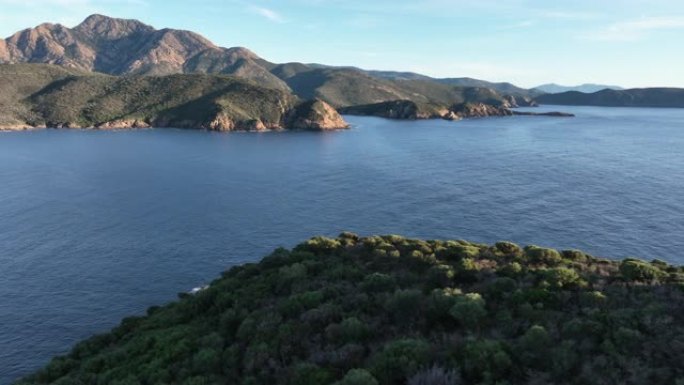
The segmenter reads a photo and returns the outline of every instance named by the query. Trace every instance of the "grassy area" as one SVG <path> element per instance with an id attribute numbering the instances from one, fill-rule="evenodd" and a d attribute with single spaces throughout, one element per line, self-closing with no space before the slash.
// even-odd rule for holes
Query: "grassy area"
<path id="1" fill-rule="evenodd" d="M 181 294 L 179 301 L 148 309 L 146 316 L 128 318 L 110 332 L 81 342 L 66 356 L 56 358 L 44 369 L 19 384 L 335 384 L 339 385 L 412 384 L 683 384 L 684 375 L 684 269 L 658 261 L 646 262 L 634 259 L 607 261 L 573 250 L 560 251 L 534 246 L 522 248 L 509 242 L 486 245 L 462 241 L 423 241 L 394 236 L 360 237 L 347 232 L 334 239 L 316 237 L 290 250 L 279 249 L 258 263 L 233 267 L 199 294 Z"/>

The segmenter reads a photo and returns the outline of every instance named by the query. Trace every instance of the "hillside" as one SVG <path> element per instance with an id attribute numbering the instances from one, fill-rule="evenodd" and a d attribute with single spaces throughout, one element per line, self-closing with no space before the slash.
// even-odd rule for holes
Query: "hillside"
<path id="1" fill-rule="evenodd" d="M 554 94 L 572 91 L 575 91 L 585 93 L 592 93 L 607 89 L 619 90 L 623 90 L 624 88 L 617 86 L 594 84 L 588 83 L 577 86 L 564 86 L 553 83 L 536 86 L 533 90 L 539 91 L 541 93 L 545 93 Z"/>
<path id="2" fill-rule="evenodd" d="M 541 104 L 566 105 L 602 106 L 611 107 L 661 107 L 684 108 L 684 89 L 672 88 L 645 88 L 643 89 L 613 90 L 608 89 L 589 94 L 574 91 L 557 94 L 548 94 L 537 97 L 536 101 Z"/>
<path id="3" fill-rule="evenodd" d="M 264 88 L 239 78 L 219 75 L 183 74 L 163 76 L 147 76 L 119 77 L 68 70 L 58 66 L 23 64 L 19 65 L 0 65 L 0 80 L 9 86 L 0 89 L 0 128 L 61 127 L 133 128 L 156 127 L 199 128 L 224 131 L 235 130 L 257 130 L 290 128 L 305 129 L 333 129 L 347 127 L 337 112 L 322 101 L 303 103 L 290 92 Z"/>
<path id="4" fill-rule="evenodd" d="M 180 300 L 160 307 L 150 307 L 145 316 L 125 318 L 114 330 L 79 343 L 68 355 L 54 359 L 47 367 L 17 384 L 311 384 L 364 385 L 399 384 L 682 384 L 684 373 L 684 269 L 660 261 L 644 262 L 634 259 L 607 261 L 573 250 L 563 251 L 501 242 L 491 246 L 463 241 L 421 241 L 392 236 L 362 238 L 345 232 L 335 239 L 316 237 L 291 250 L 279 249 L 258 263 L 233 267 L 208 287 L 194 294 L 180 294 Z"/>
<path id="5" fill-rule="evenodd" d="M 73 28 L 47 23 L 21 31 L 0 42 L 0 63 L 39 63 L 60 65 L 74 70 L 94 72 L 119 76 L 161 76 L 175 74 L 207 74 L 230 75 L 250 80 L 263 87 L 293 92 L 302 99 L 318 98 L 336 107 L 345 107 L 400 100 L 410 100 L 417 103 L 428 103 L 446 106 L 463 102 L 462 97 L 466 88 L 489 89 L 498 103 L 508 96 L 522 100 L 538 94 L 507 83 L 494 83 L 468 78 L 437 79 L 417 74 L 386 71 L 367 71 L 353 67 L 335 67 L 316 64 L 290 63 L 278 64 L 269 62 L 244 47 L 223 48 L 194 32 L 171 29 L 158 29 L 136 20 L 120 19 L 94 14 Z"/>

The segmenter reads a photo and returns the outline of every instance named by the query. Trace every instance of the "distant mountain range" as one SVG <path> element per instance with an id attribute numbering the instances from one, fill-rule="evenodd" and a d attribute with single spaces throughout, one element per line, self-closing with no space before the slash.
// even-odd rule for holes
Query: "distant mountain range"
<path id="1" fill-rule="evenodd" d="M 371 71 L 357 68 L 298 63 L 271 63 L 244 47 L 224 48 L 191 31 L 154 28 L 137 20 L 119 19 L 93 14 L 74 28 L 48 23 L 20 31 L 0 42 L 0 74 L 3 86 L 0 90 L 0 127 L 81 126 L 111 127 L 175 125 L 222 129 L 284 128 L 293 125 L 314 129 L 344 125 L 334 109 L 342 109 L 345 113 L 413 119 L 432 118 L 456 119 L 474 116 L 511 115 L 509 108 L 537 105 L 534 98 L 543 103 L 573 102 L 579 99 L 575 96 L 553 98 L 539 89 L 528 90 L 509 83 L 497 83 L 464 77 L 439 79 L 411 72 Z M 632 103 L 646 102 L 649 98 L 634 98 Z M 165 99 L 154 93 L 169 95 Z"/>
<path id="2" fill-rule="evenodd" d="M 597 84 L 592 84 L 588 83 L 577 86 L 564 86 L 553 83 L 549 83 L 532 88 L 540 93 L 546 93 L 553 94 L 574 91 L 585 93 L 592 93 L 600 91 L 606 89 L 619 90 L 623 90 L 624 88 L 618 86 L 614 86 Z"/>
<path id="3" fill-rule="evenodd" d="M 34 63 L 55 64 L 82 71 L 91 71 L 115 75 L 223 74 L 245 78 L 265 87 L 291 91 L 303 99 L 319 98 L 336 107 L 382 102 L 392 100 L 410 100 L 421 103 L 435 103 L 447 105 L 459 102 L 463 92 L 454 87 L 475 87 L 491 89 L 498 93 L 499 100 L 503 100 L 504 94 L 511 94 L 519 98 L 535 96 L 537 92 L 527 90 L 508 83 L 492 83 L 471 78 L 435 79 L 423 75 L 394 72 L 368 71 L 352 67 L 335 67 L 316 64 L 292 63 L 276 64 L 263 59 L 246 48 L 241 47 L 225 48 L 217 46 L 200 35 L 189 31 L 170 29 L 158 30 L 137 20 L 118 19 L 100 15 L 92 15 L 73 28 L 47 23 L 21 31 L 0 42 L 0 63 Z"/>
<path id="4" fill-rule="evenodd" d="M 643 89 L 614 90 L 606 89 L 590 94 L 573 91 L 556 94 L 547 94 L 539 96 L 536 100 L 540 103 L 544 104 L 559 105 L 579 105 L 613 107 L 659 107 L 684 108 L 684 89 L 674 88 L 647 88 Z"/>

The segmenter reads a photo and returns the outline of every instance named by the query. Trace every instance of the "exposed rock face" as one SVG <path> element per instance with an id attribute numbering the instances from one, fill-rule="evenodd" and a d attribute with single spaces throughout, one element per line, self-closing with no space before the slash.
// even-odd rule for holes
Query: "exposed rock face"
<path id="1" fill-rule="evenodd" d="M 392 119 L 409 120 L 434 119 L 440 118 L 450 120 L 455 120 L 459 118 L 453 112 L 446 108 L 428 104 L 421 104 L 408 100 L 398 100 L 386 102 L 341 108 L 340 112 L 344 114 L 367 116 L 374 116 Z"/>
<path id="2" fill-rule="evenodd" d="M 457 115 L 462 118 L 475 118 L 497 116 L 510 116 L 514 114 L 510 109 L 503 107 L 490 105 L 483 103 L 465 103 L 453 106 L 452 106 L 451 110 Z"/>
<path id="3" fill-rule="evenodd" d="M 510 108 L 527 107 L 536 107 L 539 105 L 532 98 L 519 96 L 517 97 L 513 95 L 504 95 L 504 99 L 506 103 L 506 107 Z"/>
<path id="4" fill-rule="evenodd" d="M 0 62 L 6 62 L 10 60 L 9 52 L 7 48 L 7 44 L 4 40 L 0 40 Z"/>
<path id="5" fill-rule="evenodd" d="M 289 115 L 285 123 L 288 128 L 303 130 L 316 130 L 320 131 L 344 129 L 349 126 L 339 113 L 330 105 L 320 100 L 313 100 L 301 104 L 294 109 Z"/>
<path id="6" fill-rule="evenodd" d="M 127 120 L 118 120 L 107 122 L 101 123 L 96 125 L 95 128 L 100 129 L 130 129 L 149 128 L 152 126 L 143 120 L 133 119 L 129 119 Z"/>
<path id="7" fill-rule="evenodd" d="M 81 24 L 73 29 L 94 42 L 101 41 L 108 41 L 125 38 L 129 37 L 133 35 L 153 32 L 154 28 L 141 22 L 136 20 L 116 19 L 108 17 L 102 15 L 94 14 L 85 19 Z"/>
<path id="8" fill-rule="evenodd" d="M 21 31 L 0 43 L 0 62 L 19 63 L 25 62 L 55 64 L 77 69 L 117 75 L 131 74 L 142 75 L 163 75 L 179 73 L 226 73 L 250 79 L 261 85 L 281 89 L 289 89 L 285 83 L 260 65 L 267 62 L 248 50 L 240 47 L 228 49 L 219 47 L 200 35 L 189 31 L 169 29 L 158 30 L 136 20 L 117 19 L 99 15 L 92 15 L 75 28 L 71 29 L 58 24 L 42 24 L 35 28 Z"/>

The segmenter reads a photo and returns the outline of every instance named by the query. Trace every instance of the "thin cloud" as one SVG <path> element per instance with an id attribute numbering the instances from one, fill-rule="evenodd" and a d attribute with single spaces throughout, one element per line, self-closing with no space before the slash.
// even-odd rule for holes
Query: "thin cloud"
<path id="1" fill-rule="evenodd" d="M 593 33 L 586 34 L 581 37 L 588 39 L 602 41 L 635 41 L 645 39 L 651 32 L 670 30 L 675 30 L 684 29 L 684 17 L 680 16 L 674 16 L 670 17 L 648 17 L 636 20 L 625 21 L 612 24 Z"/>
<path id="2" fill-rule="evenodd" d="M 285 21 L 284 17 L 275 11 L 271 9 L 263 7 L 255 6 L 250 6 L 250 11 L 267 19 L 272 22 L 280 23 L 284 23 Z"/>
<path id="3" fill-rule="evenodd" d="M 600 17 L 597 13 L 583 12 L 562 11 L 552 10 L 545 10 L 539 12 L 539 16 L 550 19 L 569 20 L 577 21 L 586 20 L 590 20 L 599 18 Z"/>

